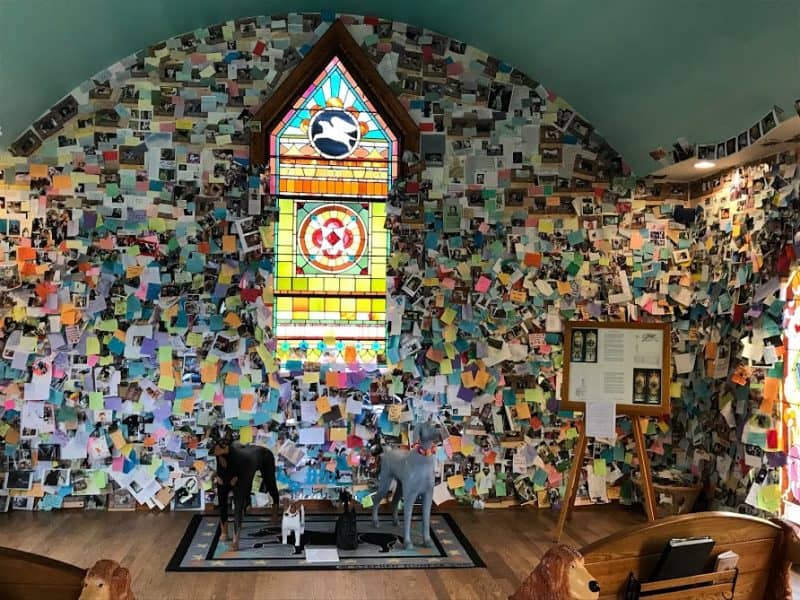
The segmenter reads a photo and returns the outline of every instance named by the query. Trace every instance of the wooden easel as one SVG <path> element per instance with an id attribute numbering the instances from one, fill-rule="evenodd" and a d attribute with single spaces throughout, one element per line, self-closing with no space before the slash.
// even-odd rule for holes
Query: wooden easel
<path id="1" fill-rule="evenodd" d="M 557 527 L 555 532 L 554 541 L 558 542 L 562 535 L 566 520 L 570 518 L 570 512 L 574 507 L 581 471 L 588 443 L 584 423 L 581 421 L 576 423 L 579 433 L 578 443 L 570 470 L 565 499 L 560 511 Z M 646 512 L 649 521 L 655 521 L 655 502 L 649 461 L 646 450 L 644 437 L 639 416 L 631 416 L 637 457 L 639 461 Z"/>
<path id="2" fill-rule="evenodd" d="M 655 503 L 651 473 L 640 418 L 670 414 L 669 376 L 671 365 L 670 353 L 671 349 L 670 337 L 671 327 L 670 323 L 640 323 L 618 322 L 575 321 L 564 324 L 564 366 L 560 410 L 584 411 L 584 422 L 577 422 L 576 426 L 579 431 L 578 443 L 570 470 L 566 493 L 555 532 L 555 542 L 560 540 L 566 522 L 574 505 L 579 481 L 587 446 L 587 437 L 585 432 L 586 404 L 581 400 L 572 400 L 569 396 L 569 384 L 572 371 L 572 341 L 575 329 L 595 335 L 600 345 L 602 330 L 616 330 L 616 335 L 625 334 L 625 344 L 637 344 L 643 332 L 648 335 L 655 334 L 661 336 L 660 377 L 660 403 L 654 404 L 620 402 L 616 403 L 616 415 L 630 417 L 632 421 L 635 446 L 639 464 L 646 513 L 649 521 L 655 521 Z M 593 360 L 584 360 L 582 340 L 574 368 L 597 368 L 597 362 L 602 363 L 603 355 L 599 347 Z M 624 367 L 632 378 L 636 373 L 636 366 L 635 362 Z M 576 335 L 576 345 L 579 339 Z"/>

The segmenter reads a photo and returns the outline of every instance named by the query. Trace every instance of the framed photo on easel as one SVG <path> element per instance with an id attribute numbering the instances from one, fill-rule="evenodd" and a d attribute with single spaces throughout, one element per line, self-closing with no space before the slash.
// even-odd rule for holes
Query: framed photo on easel
<path id="1" fill-rule="evenodd" d="M 560 410 L 584 411 L 586 401 L 615 404 L 617 414 L 633 416 L 656 416 L 670 413 L 671 348 L 669 323 L 639 323 L 577 321 L 565 323 L 563 380 Z"/>
<path id="2" fill-rule="evenodd" d="M 576 321 L 566 323 L 564 331 L 564 360 L 562 390 L 560 409 L 584 412 L 584 421 L 575 423 L 580 433 L 570 471 L 564 503 L 561 508 L 555 532 L 555 541 L 559 541 L 570 511 L 574 507 L 578 483 L 587 447 L 587 420 L 606 420 L 609 428 L 614 429 L 614 417 L 620 415 L 630 416 L 642 480 L 645 511 L 649 521 L 655 521 L 655 500 L 641 417 L 657 416 L 670 413 L 671 347 L 670 323 L 639 323 Z M 587 406 L 592 407 L 600 406 L 600 410 L 587 410 Z"/>

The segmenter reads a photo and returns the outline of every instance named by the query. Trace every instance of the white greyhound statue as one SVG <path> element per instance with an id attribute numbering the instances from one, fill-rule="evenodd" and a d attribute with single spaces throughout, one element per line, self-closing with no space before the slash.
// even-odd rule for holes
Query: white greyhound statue
<path id="1" fill-rule="evenodd" d="M 432 541 L 430 535 L 430 518 L 435 480 L 434 468 L 435 464 L 435 444 L 440 438 L 439 427 L 429 421 L 416 424 L 417 441 L 410 450 L 392 449 L 385 451 L 382 457 L 376 497 L 373 501 L 373 526 L 378 527 L 378 510 L 380 502 L 387 494 L 393 481 L 398 481 L 393 497 L 393 523 L 398 525 L 398 505 L 402 496 L 404 515 L 404 544 L 406 549 L 413 549 L 411 535 L 411 518 L 415 501 L 421 494 L 423 513 L 423 542 L 425 547 L 432 547 Z"/>

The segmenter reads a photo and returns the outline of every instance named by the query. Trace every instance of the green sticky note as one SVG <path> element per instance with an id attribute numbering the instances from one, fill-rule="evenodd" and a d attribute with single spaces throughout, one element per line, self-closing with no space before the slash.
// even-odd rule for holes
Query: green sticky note
<path id="1" fill-rule="evenodd" d="M 100 392 L 89 392 L 89 406 L 91 410 L 104 410 L 104 405 L 103 394 Z"/>
<path id="2" fill-rule="evenodd" d="M 780 508 L 780 489 L 777 484 L 763 485 L 759 492 L 757 501 L 759 508 L 772 513 L 777 513 Z"/>
<path id="3" fill-rule="evenodd" d="M 160 376 L 158 387 L 166 391 L 174 391 L 175 387 L 175 381 L 174 377 Z"/>
<path id="4" fill-rule="evenodd" d="M 497 480 L 495 484 L 495 491 L 497 497 L 504 497 L 507 495 L 506 484 L 504 480 Z"/>
<path id="5" fill-rule="evenodd" d="M 372 507 L 374 503 L 373 500 L 373 496 L 374 495 L 370 494 L 362 498 L 361 503 L 361 504 L 363 508 L 368 508 Z"/>
<path id="6" fill-rule="evenodd" d="M 214 384 L 210 383 L 206 383 L 203 387 L 200 395 L 201 399 L 205 402 L 209 402 L 213 401 L 215 393 L 215 388 Z"/>
<path id="7" fill-rule="evenodd" d="M 605 460 L 600 458 L 594 460 L 594 464 L 593 469 L 595 475 L 605 477 L 607 473 L 607 466 Z"/>
<path id="8" fill-rule="evenodd" d="M 158 350 L 158 357 L 159 363 L 170 362 L 172 361 L 172 346 L 160 346 Z"/>
<path id="9" fill-rule="evenodd" d="M 572 427 L 572 428 L 567 429 L 565 433 L 565 437 L 569 440 L 578 438 L 579 436 L 578 430 L 576 428 Z"/>
<path id="10" fill-rule="evenodd" d="M 91 471 L 92 475 L 92 480 L 96 488 L 103 489 L 107 484 L 107 472 L 100 470 Z"/>
<path id="11" fill-rule="evenodd" d="M 524 395 L 525 401 L 540 404 L 544 403 L 544 397 L 543 390 L 538 387 L 533 388 L 525 389 Z"/>
<path id="12" fill-rule="evenodd" d="M 100 343 L 97 337 L 93 336 L 87 338 L 86 347 L 86 351 L 87 355 L 96 355 L 100 353 Z"/>
<path id="13" fill-rule="evenodd" d="M 116 319 L 110 319 L 106 320 L 102 320 L 97 324 L 96 329 L 100 331 L 111 332 L 115 332 L 118 328 L 118 323 Z"/>

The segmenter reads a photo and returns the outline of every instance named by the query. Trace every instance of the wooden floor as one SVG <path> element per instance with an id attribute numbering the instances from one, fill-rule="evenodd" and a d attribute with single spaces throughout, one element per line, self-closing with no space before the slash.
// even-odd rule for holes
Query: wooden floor
<path id="1" fill-rule="evenodd" d="M 204 573 L 165 573 L 164 568 L 178 544 L 192 515 L 188 513 L 77 512 L 0 514 L 0 545 L 40 554 L 87 568 L 100 558 L 112 558 L 131 570 L 136 600 L 271 599 L 402 599 L 440 598 L 474 599 L 506 598 L 529 573 L 549 546 L 557 514 L 549 510 L 514 509 L 477 511 L 466 509 L 452 511 L 454 518 L 487 565 L 485 569 L 319 571 Z M 578 548 L 624 527 L 644 522 L 644 517 L 636 510 L 610 506 L 577 509 L 561 540 Z"/>

